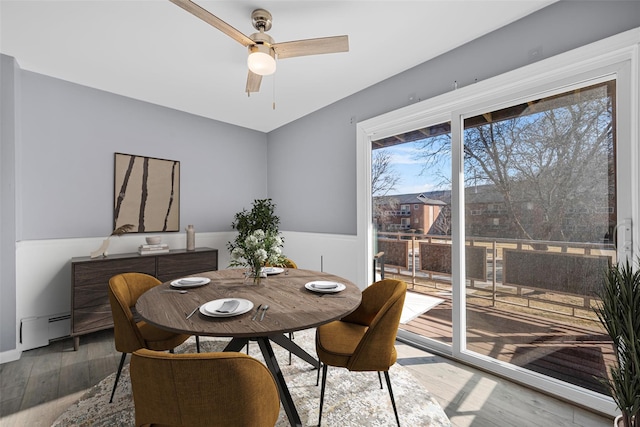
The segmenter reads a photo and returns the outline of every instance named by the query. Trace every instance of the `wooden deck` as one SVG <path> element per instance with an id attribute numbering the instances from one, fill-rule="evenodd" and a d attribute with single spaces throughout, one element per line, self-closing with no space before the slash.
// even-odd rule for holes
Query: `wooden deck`
<path id="1" fill-rule="evenodd" d="M 467 345 L 469 350 L 537 372 L 604 394 L 609 394 L 603 384 L 597 379 L 607 375 L 607 366 L 615 361 L 609 337 L 600 330 L 563 322 L 543 316 L 536 316 L 505 308 L 485 307 L 467 303 Z M 450 296 L 439 294 L 430 294 L 446 300 L 400 328 L 448 344 L 452 343 L 451 301 Z"/>

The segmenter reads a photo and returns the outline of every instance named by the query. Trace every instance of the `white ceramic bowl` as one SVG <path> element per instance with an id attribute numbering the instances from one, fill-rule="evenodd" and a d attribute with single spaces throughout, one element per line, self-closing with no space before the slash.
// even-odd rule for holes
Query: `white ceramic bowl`
<path id="1" fill-rule="evenodd" d="M 159 236 L 149 236 L 151 237 L 146 237 L 145 239 L 147 243 L 147 244 L 152 245 L 160 244 L 161 242 L 161 237 Z"/>

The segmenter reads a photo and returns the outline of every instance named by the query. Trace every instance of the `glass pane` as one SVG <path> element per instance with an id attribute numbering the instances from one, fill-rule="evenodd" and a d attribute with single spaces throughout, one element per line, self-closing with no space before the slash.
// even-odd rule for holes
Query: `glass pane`
<path id="1" fill-rule="evenodd" d="M 611 347 L 592 309 L 605 267 L 617 259 L 612 239 L 616 222 L 615 80 L 468 118 L 464 122 L 465 223 L 467 277 L 466 284 L 466 341 L 469 350 L 605 394 L 607 389 L 594 377 L 606 375 L 606 367 L 612 360 Z"/>
<path id="2" fill-rule="evenodd" d="M 400 328 L 450 345 L 452 336 L 451 315 L 451 223 L 450 215 L 451 183 L 451 135 L 449 123 L 443 123 L 372 142 L 372 167 L 373 221 L 377 248 L 376 252 L 384 255 L 376 259 L 376 277 L 398 277 L 408 283 L 409 287 L 405 302 Z"/>

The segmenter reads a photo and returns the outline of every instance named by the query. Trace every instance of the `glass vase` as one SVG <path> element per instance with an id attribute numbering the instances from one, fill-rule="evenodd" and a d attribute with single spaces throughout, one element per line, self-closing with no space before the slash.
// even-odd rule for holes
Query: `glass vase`
<path id="1" fill-rule="evenodd" d="M 262 279 L 266 277 L 266 275 L 263 271 L 263 265 L 258 265 L 252 267 L 250 275 L 253 280 L 253 284 L 256 285 L 260 285 L 262 281 Z"/>
<path id="2" fill-rule="evenodd" d="M 252 279 L 253 279 L 253 284 L 257 286 L 261 284 L 261 280 L 262 278 L 260 274 L 260 273 L 255 274 L 254 272 Z"/>

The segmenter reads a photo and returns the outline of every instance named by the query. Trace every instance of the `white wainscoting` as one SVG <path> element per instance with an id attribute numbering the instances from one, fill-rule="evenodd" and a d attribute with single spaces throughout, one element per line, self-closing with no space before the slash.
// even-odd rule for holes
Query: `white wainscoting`
<path id="1" fill-rule="evenodd" d="M 16 246 L 16 324 L 18 341 L 20 337 L 20 328 L 22 320 L 43 319 L 71 313 L 71 258 L 87 256 L 101 245 L 104 238 L 84 238 L 82 239 L 58 239 L 18 242 Z M 200 247 L 210 247 L 219 249 L 218 265 L 223 268 L 228 265 L 229 260 L 226 242 L 234 237 L 234 233 L 196 233 L 196 245 Z M 136 252 L 139 245 L 144 243 L 144 237 L 151 235 L 130 234 L 111 238 L 108 253 L 121 253 Z M 186 244 L 186 233 L 171 234 L 160 234 L 164 242 L 169 244 L 171 248 L 184 248 Z M 37 341 L 23 335 L 29 331 L 23 329 L 22 343 L 16 343 L 16 348 L 22 351 L 42 345 L 42 335 Z"/>
<path id="2" fill-rule="evenodd" d="M 358 246 L 356 236 L 328 234 L 295 232 L 283 232 L 284 244 L 284 254 L 295 262 L 299 268 L 313 270 L 322 271 L 340 276 L 355 283 L 362 289 L 364 286 L 358 282 L 358 259 L 357 254 Z"/>
<path id="3" fill-rule="evenodd" d="M 85 256 L 100 246 L 104 238 L 58 239 L 18 242 L 16 246 L 16 337 L 20 337 L 20 324 L 23 319 L 46 318 L 69 314 L 71 309 L 71 258 Z M 357 280 L 358 275 L 357 260 L 357 237 L 351 236 L 314 233 L 281 232 L 285 240 L 284 253 L 296 262 L 299 268 L 321 270 L 341 276 L 363 287 Z M 218 248 L 218 268 L 223 269 L 228 267 L 230 258 L 225 244 L 235 236 L 235 232 L 222 232 L 220 233 L 196 233 L 196 247 Z M 119 253 L 136 252 L 139 245 L 144 243 L 144 237 L 151 235 L 126 234 L 120 237 L 111 237 L 108 253 Z M 161 234 L 164 242 L 169 244 L 171 248 L 184 248 L 186 244 L 186 233 L 181 233 Z M 16 360 L 16 351 L 0 354 L 0 361 Z M 18 353 L 36 347 L 29 347 L 18 342 L 15 349 Z M 23 342 L 42 342 L 41 339 L 31 340 L 27 337 L 23 337 Z"/>

